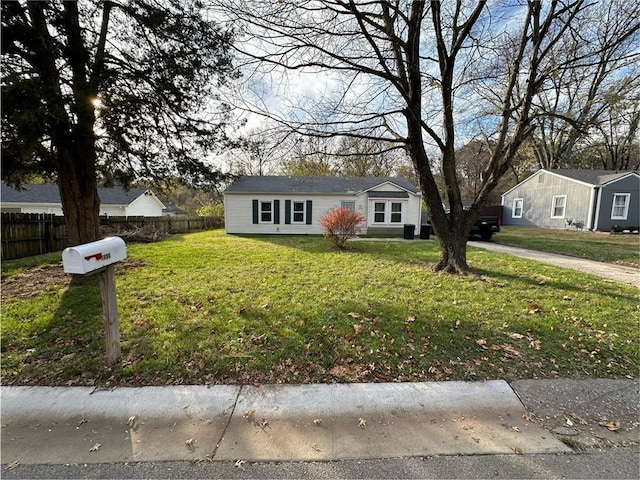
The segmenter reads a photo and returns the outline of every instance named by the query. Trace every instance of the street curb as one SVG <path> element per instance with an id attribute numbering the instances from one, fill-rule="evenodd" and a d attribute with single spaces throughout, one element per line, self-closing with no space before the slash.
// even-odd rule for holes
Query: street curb
<path id="1" fill-rule="evenodd" d="M 3 414 L 2 437 L 3 460 L 27 463 L 88 463 L 175 460 L 217 460 L 276 461 L 354 459 L 449 454 L 534 453 L 567 452 L 572 451 L 543 429 L 523 419 L 526 410 L 509 385 L 500 379 L 486 382 L 452 382 L 304 385 L 224 386 L 184 386 L 123 388 L 99 390 L 83 387 L 3 387 L 1 393 Z"/>

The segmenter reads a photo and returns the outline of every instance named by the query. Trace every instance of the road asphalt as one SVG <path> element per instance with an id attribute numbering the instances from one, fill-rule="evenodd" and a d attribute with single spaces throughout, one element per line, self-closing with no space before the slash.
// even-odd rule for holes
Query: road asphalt
<path id="1" fill-rule="evenodd" d="M 637 447 L 640 443 L 640 384 L 637 378 L 619 379 L 548 379 L 507 381 L 297 385 L 124 387 L 107 390 L 89 387 L 36 387 L 4 386 L 0 389 L 1 415 L 1 460 L 4 470 L 13 470 L 23 465 L 49 465 L 176 461 L 226 461 L 242 468 L 243 462 L 322 461 L 461 455 L 576 455 L 586 450 L 610 450 L 620 447 Z"/>

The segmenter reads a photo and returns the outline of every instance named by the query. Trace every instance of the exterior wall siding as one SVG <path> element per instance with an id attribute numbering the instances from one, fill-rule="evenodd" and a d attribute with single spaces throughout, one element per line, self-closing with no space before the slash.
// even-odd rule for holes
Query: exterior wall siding
<path id="1" fill-rule="evenodd" d="M 591 218 L 590 201 L 593 191 L 593 187 L 541 171 L 503 197 L 503 204 L 504 210 L 503 225 L 537 226 L 548 228 L 567 228 L 566 220 L 570 219 L 576 222 L 583 222 L 587 229 Z M 552 218 L 553 196 L 566 196 L 564 217 L 560 218 Z M 523 199 L 522 212 L 522 218 L 513 218 L 513 206 L 514 200 L 519 198 Z"/>
<path id="2" fill-rule="evenodd" d="M 367 233 L 367 226 L 372 226 L 372 211 L 373 199 L 369 199 L 366 192 L 358 195 L 279 194 L 267 195 L 243 194 L 225 194 L 224 202 L 225 212 L 225 229 L 227 234 L 315 234 L 319 235 L 323 233 L 319 223 L 320 218 L 325 215 L 328 210 L 341 206 L 341 202 L 355 202 L 355 210 L 365 217 L 367 224 L 361 233 Z M 303 201 L 312 200 L 312 213 L 311 224 L 285 224 L 286 212 L 286 200 L 295 201 Z M 272 202 L 273 206 L 275 200 L 279 200 L 279 223 L 265 223 L 254 223 L 252 204 L 254 200 Z M 403 211 L 403 223 L 409 223 L 416 224 L 416 233 L 419 233 L 421 196 L 409 194 L 409 199 L 400 199 L 404 202 Z M 389 229 L 390 233 L 398 233 L 398 224 L 392 225 L 375 225 L 376 230 Z M 393 189 L 388 187 L 379 189 L 386 191 L 404 191 L 399 189 Z"/>
<path id="3" fill-rule="evenodd" d="M 149 216 L 153 217 L 162 216 L 162 209 L 163 207 L 160 201 L 152 194 L 148 195 L 142 194 L 134 200 L 125 208 L 125 216 Z"/>
<path id="4" fill-rule="evenodd" d="M 603 186 L 600 193 L 597 229 L 601 231 L 610 231 L 614 225 L 636 227 L 640 226 L 640 183 L 637 177 L 631 176 Z M 630 193 L 629 206 L 626 220 L 618 219 L 612 219 L 611 216 L 614 196 L 617 192 L 619 194 Z"/>

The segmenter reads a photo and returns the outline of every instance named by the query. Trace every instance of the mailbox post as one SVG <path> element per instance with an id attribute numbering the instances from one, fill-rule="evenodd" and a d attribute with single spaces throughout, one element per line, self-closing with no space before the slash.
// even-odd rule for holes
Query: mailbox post
<path id="1" fill-rule="evenodd" d="M 106 354 L 108 363 L 112 364 L 118 361 L 120 357 L 120 333 L 119 329 L 115 283 L 115 263 L 126 258 L 126 248 L 125 243 L 120 237 L 109 237 L 98 241 L 67 248 L 62 252 L 63 267 L 65 273 L 84 275 L 98 274 L 100 286 L 106 339 Z"/>

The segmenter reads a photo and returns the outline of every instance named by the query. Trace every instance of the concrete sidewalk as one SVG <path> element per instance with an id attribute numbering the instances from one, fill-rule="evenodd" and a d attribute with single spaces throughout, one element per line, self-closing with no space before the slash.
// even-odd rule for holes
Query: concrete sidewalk
<path id="1" fill-rule="evenodd" d="M 603 443 L 626 445 L 638 443 L 638 380 L 534 380 L 509 383 L 496 380 L 485 382 L 454 382 L 300 385 L 151 387 L 96 390 L 86 387 L 2 387 L 2 463 L 40 464 L 94 463 L 181 460 L 273 461 L 359 459 L 443 455 L 511 454 L 574 452 L 567 446 L 598 446 Z M 585 438 L 598 440 L 590 445 Z"/>

